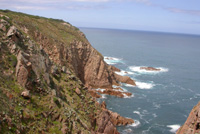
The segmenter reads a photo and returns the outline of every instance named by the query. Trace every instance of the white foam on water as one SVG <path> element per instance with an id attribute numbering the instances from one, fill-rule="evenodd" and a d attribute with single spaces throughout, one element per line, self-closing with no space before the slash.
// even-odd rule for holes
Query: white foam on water
<path id="1" fill-rule="evenodd" d="M 158 115 L 154 113 L 152 114 L 154 118 L 158 117 L 156 116 Z"/>
<path id="2" fill-rule="evenodd" d="M 154 71 L 142 69 L 139 68 L 143 67 L 147 67 L 145 66 L 130 66 L 129 69 L 134 72 L 142 74 L 157 74 L 163 72 L 167 72 L 170 70 L 168 68 L 160 67 L 155 67 L 156 69 L 160 69 L 160 71 Z"/>
<path id="3" fill-rule="evenodd" d="M 141 89 L 152 89 L 155 85 L 156 84 L 150 83 L 141 82 L 137 81 L 138 82 L 135 82 L 137 87 Z"/>
<path id="4" fill-rule="evenodd" d="M 140 122 L 138 120 L 134 120 L 134 123 L 133 123 L 127 126 L 134 127 L 139 127 L 140 126 Z"/>
<path id="5" fill-rule="evenodd" d="M 136 87 L 130 84 L 124 84 L 124 86 L 129 87 Z"/>
<path id="6" fill-rule="evenodd" d="M 102 99 L 106 99 L 106 97 L 107 99 L 106 94 L 102 94 Z"/>
<path id="7" fill-rule="evenodd" d="M 113 65 L 119 63 L 123 63 L 122 59 L 120 58 L 110 57 L 104 56 L 104 61 L 108 64 Z"/>
<path id="8" fill-rule="evenodd" d="M 157 109 L 161 108 L 161 105 L 156 102 L 153 102 L 153 106 L 156 110 Z"/>
<path id="9" fill-rule="evenodd" d="M 133 133 L 133 130 L 129 128 L 122 131 L 126 132 L 124 133 Z"/>
<path id="10" fill-rule="evenodd" d="M 119 72 L 116 71 L 115 73 L 122 76 L 130 75 L 134 75 L 136 73 L 133 72 L 122 70 Z"/>
<path id="11" fill-rule="evenodd" d="M 112 88 L 120 88 L 120 86 L 112 85 Z"/>
<path id="12" fill-rule="evenodd" d="M 137 114 L 141 116 L 141 115 L 139 111 L 133 111 L 133 113 Z"/>
<path id="13" fill-rule="evenodd" d="M 176 132 L 180 127 L 180 125 L 176 124 L 172 125 L 167 125 L 168 128 L 171 128 L 170 132 L 175 133 L 176 133 Z"/>
<path id="14" fill-rule="evenodd" d="M 131 96 L 127 96 L 127 95 L 123 93 L 125 99 L 126 98 L 130 98 L 134 97 L 133 93 Z"/>
<path id="15" fill-rule="evenodd" d="M 106 90 L 107 89 L 103 89 L 99 88 L 95 90 L 97 91 L 101 91 L 102 92 Z"/>
<path id="16" fill-rule="evenodd" d="M 121 87 L 125 93 L 126 92 L 128 91 L 128 90 L 122 87 Z"/>

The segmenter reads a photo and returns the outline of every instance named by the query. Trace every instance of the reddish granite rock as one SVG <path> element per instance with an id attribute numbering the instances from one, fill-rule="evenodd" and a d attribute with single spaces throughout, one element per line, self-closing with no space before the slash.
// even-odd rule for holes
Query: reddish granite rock
<path id="1" fill-rule="evenodd" d="M 79 88 L 76 88 L 75 92 L 79 95 L 81 94 L 81 92 Z"/>
<path id="2" fill-rule="evenodd" d="M 111 115 L 111 122 L 115 125 L 119 125 L 117 126 L 122 125 L 126 125 L 134 123 L 134 121 L 132 119 L 123 117 L 118 114 L 119 113 L 113 112 L 109 110 L 109 111 Z"/>
<path id="3" fill-rule="evenodd" d="M 192 110 L 189 115 L 189 116 L 183 126 L 180 128 L 179 129 L 176 133 L 177 134 L 196 134 L 200 133 L 200 101 Z"/>
<path id="4" fill-rule="evenodd" d="M 131 96 L 132 94 L 127 92 L 120 92 L 120 91 L 117 91 L 112 89 L 106 89 L 104 91 L 96 91 L 102 94 L 108 94 L 109 95 L 120 97 L 122 98 L 125 97 L 125 95 L 127 95 L 127 96 Z M 124 95 L 124 94 L 126 94 Z"/>
<path id="5" fill-rule="evenodd" d="M 110 69 L 116 72 L 120 72 L 121 70 L 114 66 L 110 65 L 110 67 L 109 65 Z"/>
<path id="6" fill-rule="evenodd" d="M 101 98 L 101 95 L 97 94 L 96 91 L 97 90 L 93 90 L 91 89 L 87 91 L 92 95 L 90 96 L 97 98 Z"/>
<path id="7" fill-rule="evenodd" d="M 98 126 L 97 133 L 104 134 L 119 134 L 119 133 L 116 128 L 114 124 L 110 121 L 110 116 L 111 116 L 109 112 L 107 110 L 103 110 L 99 115 L 97 119 L 96 120 L 96 125 Z"/>
<path id="8" fill-rule="evenodd" d="M 151 67 L 140 67 L 141 70 L 154 71 L 160 71 L 162 69 L 159 69 Z"/>
<path id="9" fill-rule="evenodd" d="M 103 101 L 101 105 L 101 107 L 104 111 L 108 111 L 110 115 L 111 122 L 115 125 L 119 125 L 117 126 L 122 125 L 126 125 L 134 123 L 134 120 L 130 119 L 131 118 L 126 118 L 119 115 L 118 113 L 110 111 L 111 110 L 107 110 L 106 105 L 107 104 Z"/>
<path id="10" fill-rule="evenodd" d="M 17 61 L 18 61 L 16 68 L 16 70 L 17 82 L 24 87 L 28 88 L 28 77 L 30 77 L 31 73 L 32 66 L 31 65 L 31 64 L 28 59 L 29 59 L 29 55 L 24 53 L 25 52 L 22 52 L 20 51 L 17 57 Z"/>
<path id="11" fill-rule="evenodd" d="M 130 84 L 131 85 L 136 86 L 135 81 L 130 78 L 131 77 L 125 76 L 121 76 L 117 74 L 115 74 L 115 79 L 116 77 L 117 81 L 119 81 L 123 83 Z"/>

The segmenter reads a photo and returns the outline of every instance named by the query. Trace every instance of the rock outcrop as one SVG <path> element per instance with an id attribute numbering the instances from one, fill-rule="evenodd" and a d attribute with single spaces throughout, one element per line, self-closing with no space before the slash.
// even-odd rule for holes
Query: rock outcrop
<path id="1" fill-rule="evenodd" d="M 152 71 L 161 71 L 161 69 L 159 69 L 151 67 L 140 67 L 141 70 Z"/>
<path id="2" fill-rule="evenodd" d="M 118 126 L 122 125 L 126 125 L 134 123 L 134 121 L 132 119 L 123 117 L 118 114 L 119 113 L 113 112 L 111 111 L 106 108 L 106 103 L 103 101 L 101 105 L 101 106 L 103 109 L 105 111 L 109 113 L 111 121 L 113 124 Z"/>
<path id="3" fill-rule="evenodd" d="M 196 134 L 200 133 L 200 101 L 191 111 L 188 118 L 187 119 L 183 126 L 179 128 L 179 130 L 175 133 L 178 134 Z"/>

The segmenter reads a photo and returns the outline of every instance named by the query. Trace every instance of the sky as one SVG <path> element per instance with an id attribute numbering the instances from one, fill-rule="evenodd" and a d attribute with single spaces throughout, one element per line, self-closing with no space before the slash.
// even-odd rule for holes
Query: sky
<path id="1" fill-rule="evenodd" d="M 0 9 L 7 9 L 20 12 L 47 17 L 51 18 L 62 19 L 68 22 L 77 27 L 87 27 L 100 28 L 123 29 L 135 30 L 150 31 L 156 31 L 178 33 L 183 33 L 196 34 L 200 35 L 200 0 L 0 0 Z"/>

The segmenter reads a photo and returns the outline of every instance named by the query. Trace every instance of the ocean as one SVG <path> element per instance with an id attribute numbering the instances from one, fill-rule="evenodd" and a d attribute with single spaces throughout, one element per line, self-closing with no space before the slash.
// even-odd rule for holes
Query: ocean
<path id="1" fill-rule="evenodd" d="M 125 84 L 121 85 L 123 89 L 134 94 L 130 97 L 124 98 L 120 98 L 113 96 L 103 95 L 103 99 L 99 99 L 100 102 L 105 101 L 108 109 L 118 113 L 123 116 L 131 118 L 135 120 L 134 124 L 126 126 L 119 126 L 118 131 L 123 134 L 171 134 L 175 133 L 178 128 L 183 125 L 193 107 L 197 104 L 200 99 L 200 36 L 196 35 L 177 34 L 153 32 L 138 31 L 124 30 L 104 29 L 84 28 L 79 29 L 84 32 L 91 45 L 99 51 L 104 56 L 107 63 L 117 67 L 122 70 L 119 74 L 129 76 L 136 81 L 137 86 L 135 87 Z M 162 69 L 160 72 L 155 72 L 141 71 L 139 68 L 144 66 L 148 66 Z"/>

